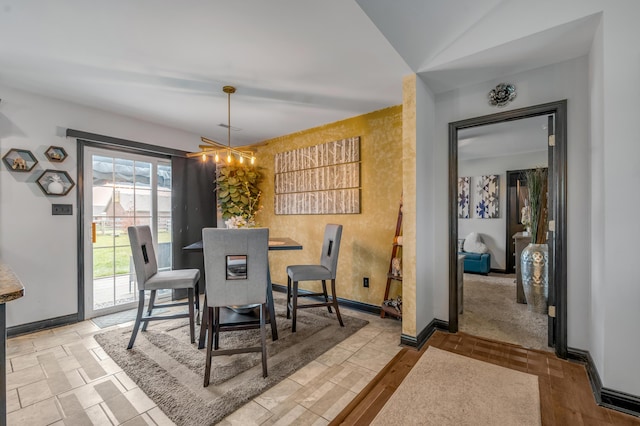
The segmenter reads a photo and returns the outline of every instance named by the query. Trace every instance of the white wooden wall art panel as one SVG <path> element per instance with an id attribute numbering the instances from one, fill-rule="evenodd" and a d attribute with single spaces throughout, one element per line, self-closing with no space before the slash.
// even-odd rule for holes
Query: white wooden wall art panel
<path id="1" fill-rule="evenodd" d="M 275 159 L 275 214 L 351 214 L 360 213 L 360 165 L 359 136 L 276 154 Z"/>

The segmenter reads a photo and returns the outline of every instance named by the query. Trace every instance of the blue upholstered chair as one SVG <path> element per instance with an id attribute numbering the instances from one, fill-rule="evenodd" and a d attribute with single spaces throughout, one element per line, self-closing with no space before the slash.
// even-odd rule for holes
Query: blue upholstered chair
<path id="1" fill-rule="evenodd" d="M 151 230 L 147 225 L 128 227 L 128 232 L 139 293 L 139 303 L 135 323 L 127 349 L 132 349 L 141 323 L 143 324 L 142 331 L 146 331 L 149 321 L 163 320 L 189 317 L 190 329 L 191 343 L 194 343 L 194 306 L 199 308 L 198 289 L 200 274 L 199 269 L 188 269 L 164 271 L 158 271 L 158 262 L 155 253 Z M 188 289 L 188 301 L 159 305 L 164 308 L 173 306 L 188 305 L 189 313 L 158 316 L 152 316 L 155 301 L 156 291 L 164 289 Z M 143 316 L 146 290 L 151 292 L 146 316 Z"/>
<path id="2" fill-rule="evenodd" d="M 288 280 L 287 289 L 287 318 L 291 318 L 291 312 L 293 316 L 292 323 L 292 332 L 296 332 L 297 309 L 327 306 L 329 313 L 331 313 L 331 306 L 335 309 L 338 320 L 341 326 L 344 326 L 339 310 L 336 292 L 335 283 L 338 259 L 342 230 L 342 225 L 332 224 L 327 224 L 325 228 L 320 264 L 315 265 L 293 265 L 287 267 Z M 311 293 L 299 294 L 298 289 L 298 283 L 301 281 L 322 281 L 323 293 Z M 298 297 L 313 297 L 320 296 L 324 298 L 325 302 L 315 303 L 298 304 Z M 331 280 L 332 297 L 332 301 L 329 301 L 326 285 L 326 280 Z"/>
<path id="3" fill-rule="evenodd" d="M 458 253 L 465 256 L 464 261 L 464 272 L 477 273 L 487 275 L 490 271 L 490 267 L 491 257 L 489 253 L 480 253 L 462 252 Z"/>
<path id="4" fill-rule="evenodd" d="M 204 382 L 205 388 L 209 383 L 213 356 L 235 354 L 249 352 L 262 352 L 262 361 L 263 377 L 267 377 L 266 327 L 268 272 L 268 244 L 269 232 L 267 228 L 253 228 L 231 229 L 206 228 L 202 230 L 206 287 L 205 311 L 207 328 L 207 349 Z M 219 335 L 221 331 L 241 330 L 260 327 L 261 347 L 219 349 Z M 260 307 L 260 321 L 256 326 L 244 324 L 235 327 L 231 324 L 223 324 L 220 320 L 220 307 L 241 306 L 249 307 L 253 305 Z"/>

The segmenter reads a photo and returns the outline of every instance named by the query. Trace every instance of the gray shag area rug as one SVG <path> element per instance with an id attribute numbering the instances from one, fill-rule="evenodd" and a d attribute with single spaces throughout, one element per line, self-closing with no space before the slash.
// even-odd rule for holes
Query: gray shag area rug
<path id="1" fill-rule="evenodd" d="M 244 404 L 304 366 L 367 324 L 367 321 L 342 314 L 345 327 L 340 327 L 335 314 L 329 314 L 325 308 L 298 310 L 297 333 L 291 333 L 291 320 L 287 320 L 284 296 L 274 293 L 279 340 L 271 341 L 270 325 L 267 332 L 268 346 L 268 378 L 262 378 L 261 353 L 254 353 L 214 357 L 210 384 L 207 388 L 203 387 L 206 349 L 197 350 L 197 344 L 189 344 L 188 320 L 172 320 L 150 323 L 147 332 L 139 332 L 133 349 L 126 350 L 132 327 L 126 327 L 95 335 L 95 339 L 106 352 L 123 370 L 162 410 L 169 418 L 179 425 L 206 425 L 215 424 Z M 260 345 L 259 329 L 238 331 L 222 332 L 220 336 L 220 349 Z"/>
<path id="2" fill-rule="evenodd" d="M 529 311 L 526 304 L 517 304 L 516 299 L 516 292 L 515 275 L 493 274 L 486 276 L 464 273 L 464 289 L 463 314 L 459 315 L 459 330 L 463 332 L 477 336 L 519 345 L 528 348 L 549 351 L 554 350 L 547 346 L 547 316 Z"/>

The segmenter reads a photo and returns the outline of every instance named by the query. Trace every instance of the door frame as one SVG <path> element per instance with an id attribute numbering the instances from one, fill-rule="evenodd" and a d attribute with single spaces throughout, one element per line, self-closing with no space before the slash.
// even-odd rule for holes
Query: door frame
<path id="1" fill-rule="evenodd" d="M 148 162 L 151 166 L 152 173 L 150 177 L 151 209 L 150 223 L 157 252 L 159 247 L 157 232 L 158 232 L 158 184 L 157 180 L 158 172 L 158 167 L 161 162 L 171 164 L 171 159 L 166 156 L 152 155 L 146 152 L 133 152 L 129 150 L 123 150 L 113 147 L 97 146 L 85 146 L 83 150 L 83 159 L 84 163 L 83 172 L 83 196 L 83 212 L 90 208 L 89 202 L 91 198 L 91 182 L 86 174 L 91 172 L 91 164 L 94 155 L 102 155 L 115 158 L 141 162 Z M 85 271 L 84 272 L 85 282 L 83 283 L 85 290 L 84 310 L 85 318 L 109 314 L 135 308 L 138 303 L 137 292 L 134 292 L 136 299 L 130 302 L 112 306 L 96 311 L 93 306 L 95 302 L 93 295 L 86 291 L 92 281 L 88 274 L 92 269 L 93 246 L 88 235 L 88 226 L 91 221 L 89 215 L 85 213 L 83 226 L 85 238 L 82 245 Z M 93 281 L 92 290 L 95 294 L 95 279 Z M 163 300 L 156 297 L 157 302 Z"/>
<path id="2" fill-rule="evenodd" d="M 561 358 L 567 358 L 567 255 L 566 251 L 567 191 L 567 99 L 478 117 L 449 123 L 449 290 L 449 332 L 458 332 L 457 244 L 458 232 L 457 205 L 458 152 L 458 131 L 463 129 L 544 115 L 555 114 L 555 149 L 554 161 L 549 170 L 553 175 L 553 187 L 550 192 L 555 194 L 549 208 L 555 221 L 555 232 L 550 232 L 549 242 L 553 245 L 554 251 L 551 261 L 554 265 L 553 272 L 554 294 L 549 296 L 551 301 L 555 300 L 556 312 L 555 318 L 550 318 L 555 339 L 555 352 Z"/>
<path id="3" fill-rule="evenodd" d="M 75 137 L 77 141 L 77 187 L 76 191 L 77 197 L 77 251 L 78 255 L 77 272 L 78 276 L 77 297 L 78 308 L 77 321 L 84 321 L 86 317 L 85 294 L 85 264 L 86 260 L 84 254 L 86 233 L 84 224 L 87 214 L 84 208 L 85 198 L 84 193 L 85 189 L 84 174 L 84 156 L 87 148 L 95 148 L 116 151 L 123 153 L 161 158 L 171 161 L 173 155 L 184 156 L 185 152 L 169 148 L 159 147 L 138 142 L 121 139 L 79 131 L 67 128 L 67 137 Z"/>

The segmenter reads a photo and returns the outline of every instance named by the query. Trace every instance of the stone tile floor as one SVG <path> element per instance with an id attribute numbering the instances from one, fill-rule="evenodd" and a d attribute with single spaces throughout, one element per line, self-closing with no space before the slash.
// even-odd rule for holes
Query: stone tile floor
<path id="1" fill-rule="evenodd" d="M 170 425 L 174 424 L 151 399 L 147 397 L 94 340 L 93 335 L 108 330 L 99 328 L 91 320 L 80 323 L 12 338 L 7 342 L 7 425 Z M 400 349 L 401 322 L 393 319 L 382 319 L 377 316 L 342 308 L 344 314 L 367 319 L 369 324 L 333 348 L 224 419 L 222 425 L 247 425 L 258 424 L 271 425 L 304 424 L 327 425 L 393 357 Z M 130 322 L 112 327 L 127 327 Z"/>

